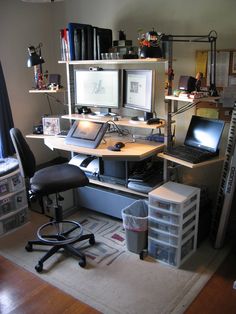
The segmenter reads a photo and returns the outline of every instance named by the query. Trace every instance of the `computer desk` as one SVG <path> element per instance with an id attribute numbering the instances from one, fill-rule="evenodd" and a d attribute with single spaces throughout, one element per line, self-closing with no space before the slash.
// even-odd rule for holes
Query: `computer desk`
<path id="1" fill-rule="evenodd" d="M 128 164 L 129 161 L 142 161 L 151 156 L 155 156 L 164 149 L 164 143 L 160 143 L 152 141 L 138 140 L 136 142 L 132 142 L 132 137 L 116 136 L 113 134 L 106 135 L 99 146 L 95 149 L 66 144 L 65 142 L 65 138 L 54 136 L 28 134 L 26 138 L 39 139 L 43 140 L 46 146 L 53 150 L 57 149 L 69 152 L 87 155 L 97 156 L 97 157 L 108 160 L 121 161 L 125 162 L 126 173 L 125 184 L 121 184 L 111 181 L 99 180 L 95 178 L 89 178 L 90 185 L 80 189 L 77 192 L 80 206 L 86 207 L 99 212 L 121 218 L 121 209 L 127 206 L 138 198 L 145 198 L 149 197 L 146 193 L 128 189 L 128 178 L 127 174 Z M 106 148 L 115 144 L 117 142 L 121 142 L 125 143 L 125 147 L 121 148 L 121 151 L 111 151 Z"/>

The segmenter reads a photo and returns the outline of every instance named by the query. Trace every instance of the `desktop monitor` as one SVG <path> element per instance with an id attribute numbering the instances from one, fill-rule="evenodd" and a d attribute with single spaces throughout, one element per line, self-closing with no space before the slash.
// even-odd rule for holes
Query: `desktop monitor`
<path id="1" fill-rule="evenodd" d="M 154 80 L 153 75 L 153 70 L 124 70 L 124 102 L 123 106 L 126 108 L 137 110 L 150 113 L 153 111 L 153 99 L 154 99 L 153 95 L 154 91 L 153 84 Z"/>
<path id="2" fill-rule="evenodd" d="M 99 108 L 101 113 L 108 114 L 113 109 L 119 109 L 119 70 L 100 70 L 102 69 L 94 70 L 84 70 L 76 69 L 74 74 L 75 76 L 75 105 L 86 107 Z"/>

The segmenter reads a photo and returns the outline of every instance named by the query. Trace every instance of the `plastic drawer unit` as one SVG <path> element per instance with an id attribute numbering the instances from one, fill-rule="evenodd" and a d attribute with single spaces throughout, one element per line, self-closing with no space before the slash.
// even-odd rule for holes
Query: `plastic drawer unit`
<path id="1" fill-rule="evenodd" d="M 200 189 L 195 187 L 173 182 L 167 182 L 149 193 L 148 235 L 148 253 L 153 257 L 159 261 L 173 266 L 178 267 L 195 252 L 197 243 L 198 220 L 199 214 Z"/>
<path id="2" fill-rule="evenodd" d="M 19 227 L 24 224 L 28 221 L 28 208 L 26 207 L 24 208 L 10 213 L 0 218 L 0 237 L 1 235 L 13 230 L 18 227 Z"/>

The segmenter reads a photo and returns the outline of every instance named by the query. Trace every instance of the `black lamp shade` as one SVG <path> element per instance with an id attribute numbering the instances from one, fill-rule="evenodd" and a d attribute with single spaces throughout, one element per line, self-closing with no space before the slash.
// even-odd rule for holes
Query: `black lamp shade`
<path id="1" fill-rule="evenodd" d="M 40 56 L 39 56 L 35 53 L 33 53 L 29 58 L 27 61 L 27 67 L 30 67 L 35 66 L 41 64 L 45 62 L 43 58 Z"/>
<path id="2" fill-rule="evenodd" d="M 45 62 L 43 58 L 41 56 L 41 45 L 43 44 L 39 44 L 39 46 L 35 48 L 36 47 L 32 46 L 28 47 L 29 57 L 29 59 L 27 61 L 27 67 L 30 67 L 35 66 L 41 64 Z M 37 51 L 38 49 L 39 53 L 37 54 L 36 50 Z"/>

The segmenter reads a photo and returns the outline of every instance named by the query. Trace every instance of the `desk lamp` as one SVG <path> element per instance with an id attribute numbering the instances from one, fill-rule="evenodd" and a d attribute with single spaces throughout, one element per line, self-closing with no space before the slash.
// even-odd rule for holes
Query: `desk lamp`
<path id="1" fill-rule="evenodd" d="M 36 48 L 33 46 L 29 46 L 28 49 L 29 57 L 27 61 L 27 67 L 34 67 L 34 72 L 35 88 L 37 89 L 41 89 L 45 88 L 43 81 L 42 64 L 45 62 L 41 55 L 41 50 L 42 44 L 40 43 Z"/>

